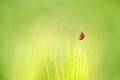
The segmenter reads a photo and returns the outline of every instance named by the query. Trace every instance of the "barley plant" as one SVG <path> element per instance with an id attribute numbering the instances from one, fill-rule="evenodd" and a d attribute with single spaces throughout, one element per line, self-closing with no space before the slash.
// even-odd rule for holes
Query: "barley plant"
<path id="1" fill-rule="evenodd" d="M 82 46 L 81 44 L 80 46 L 80 41 L 78 39 L 78 35 L 76 35 L 77 37 L 76 36 L 75 46 L 72 48 L 74 48 L 72 52 L 71 48 L 71 44 L 70 37 L 67 37 L 66 42 L 66 52 L 63 56 L 59 56 L 59 57 L 55 55 L 50 59 L 49 60 L 46 55 L 44 58 L 44 60 L 42 68 L 40 77 L 41 79 L 42 80 L 87 80 L 88 67 L 87 62 L 87 55 L 86 51 Z M 62 57 L 65 56 L 65 59 Z"/>

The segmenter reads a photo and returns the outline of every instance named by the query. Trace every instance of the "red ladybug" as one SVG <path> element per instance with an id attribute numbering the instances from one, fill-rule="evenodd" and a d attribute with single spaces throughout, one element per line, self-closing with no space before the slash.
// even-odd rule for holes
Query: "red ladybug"
<path id="1" fill-rule="evenodd" d="M 82 31 L 79 37 L 79 41 L 80 40 L 84 39 L 85 35 Z"/>

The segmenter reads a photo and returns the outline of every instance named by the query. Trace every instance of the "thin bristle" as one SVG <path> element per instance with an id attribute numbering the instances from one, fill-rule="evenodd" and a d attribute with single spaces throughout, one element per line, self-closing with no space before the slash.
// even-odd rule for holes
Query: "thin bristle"
<path id="1" fill-rule="evenodd" d="M 76 37 L 75 46 L 73 47 L 74 49 L 72 53 L 71 50 L 72 52 L 71 47 L 70 36 L 67 37 L 66 46 L 66 57 L 65 59 L 66 63 L 64 63 L 64 60 L 63 60 L 61 55 L 59 59 L 56 55 L 54 55 L 54 59 L 51 65 L 49 62 L 48 63 L 45 57 L 44 56 L 45 66 L 46 73 L 44 70 L 43 72 L 45 72 L 44 74 L 46 77 L 47 78 L 43 77 L 48 80 L 87 80 L 87 74 L 88 70 L 87 63 L 87 54 L 85 50 L 86 49 L 83 49 L 82 45 L 79 45 L 80 41 L 79 43 L 78 35 L 80 34 L 76 33 Z M 62 60 L 57 60 L 60 59 Z M 80 46 L 82 47 L 79 47 Z"/>

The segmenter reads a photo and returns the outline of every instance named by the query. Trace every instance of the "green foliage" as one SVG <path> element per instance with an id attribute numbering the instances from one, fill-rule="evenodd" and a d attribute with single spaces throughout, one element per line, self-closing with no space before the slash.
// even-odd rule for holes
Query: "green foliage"
<path id="1" fill-rule="evenodd" d="M 79 41 L 77 39 L 75 45 L 73 52 L 71 52 L 70 39 L 67 39 L 66 49 L 67 50 L 65 55 L 64 53 L 64 56 L 66 56 L 65 61 L 60 55 L 60 58 L 57 57 L 59 56 L 54 56 L 53 59 L 54 57 L 53 61 L 51 61 L 52 59 L 49 60 L 49 59 L 46 58 L 48 57 L 44 57 L 44 61 L 43 66 L 41 71 L 41 75 L 42 75 L 40 78 L 40 79 L 45 80 L 87 80 L 88 65 L 87 64 L 87 55 L 86 51 L 83 51 L 81 50 L 82 48 L 78 46 Z M 58 60 L 59 59 L 61 60 Z"/>

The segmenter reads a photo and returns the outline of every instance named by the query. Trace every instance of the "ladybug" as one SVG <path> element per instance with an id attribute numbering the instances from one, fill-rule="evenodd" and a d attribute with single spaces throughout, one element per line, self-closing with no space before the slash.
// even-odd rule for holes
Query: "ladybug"
<path id="1" fill-rule="evenodd" d="M 85 35 L 82 31 L 79 37 L 79 40 L 83 40 L 85 36 Z"/>

